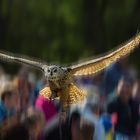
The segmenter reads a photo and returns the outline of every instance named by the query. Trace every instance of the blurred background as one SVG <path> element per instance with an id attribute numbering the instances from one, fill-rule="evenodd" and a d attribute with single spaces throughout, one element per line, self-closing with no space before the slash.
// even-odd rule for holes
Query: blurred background
<path id="1" fill-rule="evenodd" d="M 16 53 L 23 54 L 43 59 L 50 63 L 70 64 L 80 59 L 89 57 L 106 52 L 113 49 L 116 46 L 124 42 L 136 34 L 139 29 L 140 21 L 140 0 L 114 0 L 116 1 L 108 0 L 72 0 L 68 1 L 60 0 L 42 0 L 38 1 L 28 0 L 0 0 L 0 49 Z M 131 55 L 133 65 L 138 68 L 140 63 L 137 58 L 139 57 L 139 48 L 136 52 Z M 3 65 L 9 69 L 11 73 L 16 73 L 18 66 L 13 64 L 11 65 Z"/>

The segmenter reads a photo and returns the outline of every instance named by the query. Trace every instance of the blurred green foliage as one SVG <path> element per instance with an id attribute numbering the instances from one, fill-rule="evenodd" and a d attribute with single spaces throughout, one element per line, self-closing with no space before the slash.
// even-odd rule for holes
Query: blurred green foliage
<path id="1" fill-rule="evenodd" d="M 131 37 L 136 33 L 139 26 L 140 20 L 140 1 L 138 0 L 75 0 L 41 0 L 37 1 L 31 0 L 0 0 L 0 49 L 16 53 L 24 54 L 46 60 L 49 62 L 53 62 L 65 64 L 77 61 L 79 59 L 89 57 L 108 51 L 113 48 L 117 45 L 125 41 Z M 136 65 L 139 66 L 140 63 L 138 62 L 137 57 L 139 57 L 138 51 L 132 55 Z M 15 68 L 10 68 L 13 70 Z"/>

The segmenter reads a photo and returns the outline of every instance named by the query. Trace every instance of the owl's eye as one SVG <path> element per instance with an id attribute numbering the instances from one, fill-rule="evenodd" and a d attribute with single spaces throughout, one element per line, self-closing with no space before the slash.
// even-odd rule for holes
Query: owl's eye
<path id="1" fill-rule="evenodd" d="M 48 73 L 50 73 L 50 70 L 48 68 Z"/>
<path id="2" fill-rule="evenodd" d="M 55 69 L 54 72 L 55 74 L 57 71 L 57 69 Z"/>

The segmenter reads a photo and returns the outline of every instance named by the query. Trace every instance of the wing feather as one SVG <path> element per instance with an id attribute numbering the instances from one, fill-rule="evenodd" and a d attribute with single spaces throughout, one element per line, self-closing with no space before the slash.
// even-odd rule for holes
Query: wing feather
<path id="1" fill-rule="evenodd" d="M 30 58 L 26 56 L 17 55 L 7 52 L 0 51 L 0 59 L 4 61 L 13 62 L 15 62 L 25 64 L 36 67 L 37 68 L 42 69 L 43 66 L 47 64 L 45 63 L 44 63 L 38 60 L 36 60 L 32 58 Z"/>
<path id="2" fill-rule="evenodd" d="M 69 87 L 69 98 L 67 102 L 67 106 L 68 105 L 80 103 L 85 99 L 86 95 L 86 93 L 82 90 L 77 87 L 77 86 L 72 83 L 71 83 Z"/>
<path id="3" fill-rule="evenodd" d="M 81 63 L 80 64 L 71 66 L 71 72 L 74 76 L 78 76 L 87 75 L 93 74 L 102 70 L 109 66 L 111 64 L 116 61 L 120 58 L 128 54 L 139 45 L 140 41 L 140 33 L 135 36 L 135 37 L 128 41 L 123 45 L 119 46 L 119 48 L 112 52 L 107 55 L 104 56 L 96 59 L 94 59 Z"/>

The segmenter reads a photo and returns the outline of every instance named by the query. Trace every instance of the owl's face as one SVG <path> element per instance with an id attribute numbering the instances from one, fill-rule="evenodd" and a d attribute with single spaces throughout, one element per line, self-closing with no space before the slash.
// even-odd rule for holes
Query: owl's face
<path id="1" fill-rule="evenodd" d="M 45 76 L 46 76 L 48 80 L 53 81 L 55 81 L 61 79 L 65 74 L 65 72 L 63 68 L 59 66 L 53 65 L 51 66 L 47 66 L 45 67 L 44 65 Z"/>

